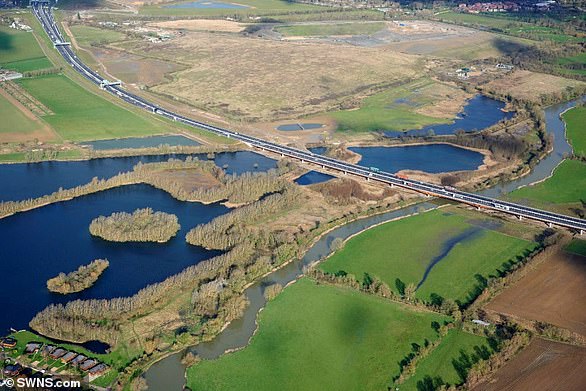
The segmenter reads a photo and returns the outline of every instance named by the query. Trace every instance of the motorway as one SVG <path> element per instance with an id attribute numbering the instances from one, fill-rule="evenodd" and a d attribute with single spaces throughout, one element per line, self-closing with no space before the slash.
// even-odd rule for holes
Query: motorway
<path id="1" fill-rule="evenodd" d="M 461 191 L 451 188 L 405 178 L 400 178 L 393 174 L 341 161 L 307 151 L 274 143 L 226 129 L 193 120 L 152 103 L 145 99 L 127 91 L 119 85 L 111 85 L 96 72 L 87 67 L 74 53 L 59 30 L 53 17 L 49 4 L 45 2 L 31 1 L 33 12 L 54 44 L 56 49 L 62 56 L 77 72 L 104 90 L 135 106 L 177 122 L 240 141 L 254 148 L 278 154 L 283 157 L 288 157 L 297 159 L 304 163 L 319 165 L 323 169 L 331 169 L 347 175 L 352 175 L 425 194 L 425 195 L 439 197 L 481 208 L 489 209 L 513 215 L 519 218 L 526 218 L 544 222 L 550 226 L 555 225 L 577 230 L 582 234 L 586 231 L 586 220 L 528 207 L 522 205 Z"/>

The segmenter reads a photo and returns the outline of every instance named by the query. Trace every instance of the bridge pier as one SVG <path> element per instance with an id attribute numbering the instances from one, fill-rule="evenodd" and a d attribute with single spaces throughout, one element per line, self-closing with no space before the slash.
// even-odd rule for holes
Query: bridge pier
<path id="1" fill-rule="evenodd" d="M 523 216 L 519 215 L 517 216 L 519 220 L 523 220 Z"/>
<path id="2" fill-rule="evenodd" d="M 395 186 L 395 185 L 391 183 L 390 186 L 390 188 L 394 188 Z"/>
<path id="3" fill-rule="evenodd" d="M 585 231 L 582 229 L 580 229 L 579 233 L 580 231 L 580 235 L 584 235 Z"/>
<path id="4" fill-rule="evenodd" d="M 553 224 L 550 222 L 548 222 L 547 225 L 550 229 L 551 228 L 553 227 Z"/>

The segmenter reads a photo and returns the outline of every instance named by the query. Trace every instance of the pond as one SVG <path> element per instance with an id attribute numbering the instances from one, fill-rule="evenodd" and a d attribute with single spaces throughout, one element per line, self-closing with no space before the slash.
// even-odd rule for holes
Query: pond
<path id="1" fill-rule="evenodd" d="M 325 125 L 317 123 L 295 123 L 293 124 L 284 124 L 277 127 L 276 129 L 282 131 L 299 131 L 317 129 L 321 128 Z"/>
<path id="2" fill-rule="evenodd" d="M 449 135 L 454 134 L 459 130 L 470 132 L 478 131 L 491 126 L 502 120 L 512 118 L 515 112 L 504 112 L 505 103 L 482 95 L 477 95 L 471 98 L 463 109 L 458 115 L 454 122 L 449 124 L 444 124 L 430 125 L 423 128 L 406 131 L 384 131 L 385 137 L 394 138 L 405 136 L 415 137 L 420 136 L 428 136 L 432 131 L 434 135 Z"/>
<path id="3" fill-rule="evenodd" d="M 418 170 L 430 173 L 439 173 L 466 170 L 474 170 L 483 164 L 484 157 L 481 153 L 458 147 L 447 144 L 431 144 L 427 145 L 419 145 L 392 147 L 353 147 L 347 148 L 350 150 L 361 155 L 362 157 L 358 164 L 367 167 L 375 167 L 386 172 L 395 173 L 402 170 Z M 325 148 L 321 147 L 317 148 L 311 148 L 312 153 L 325 154 Z"/>
<path id="4" fill-rule="evenodd" d="M 139 162 L 146 163 L 166 161 L 170 158 L 184 158 L 186 155 L 156 155 L 152 156 L 118 157 L 94 159 L 87 161 L 72 161 L 64 162 L 58 161 L 35 163 L 5 164 L 0 166 L 0 201 L 11 201 L 37 197 L 54 192 L 60 187 L 70 188 L 90 182 L 93 177 L 108 178 L 120 173 L 129 171 Z M 214 161 L 219 167 L 223 167 L 228 174 L 239 174 L 252 171 L 266 171 L 276 167 L 277 161 L 250 151 L 216 153 Z M 202 160 L 207 160 L 207 154 L 193 154 Z"/>
<path id="5" fill-rule="evenodd" d="M 192 8 L 207 9 L 245 9 L 250 7 L 245 5 L 233 3 L 229 3 L 216 1 L 210 1 L 200 0 L 196 1 L 180 3 L 163 6 L 163 8 L 186 9 Z"/>
<path id="6" fill-rule="evenodd" d="M 201 144 L 196 141 L 179 135 L 166 135 L 162 136 L 138 137 L 116 139 L 100 140 L 89 142 L 80 143 L 80 145 L 90 147 L 94 150 L 132 149 L 141 148 L 158 147 L 163 145 L 174 146 L 197 146 Z"/>
<path id="7" fill-rule="evenodd" d="M 303 186 L 309 185 L 316 184 L 328 181 L 334 178 L 334 176 L 316 171 L 309 171 L 309 172 L 301 176 L 294 181 L 296 183 Z"/>
<path id="8" fill-rule="evenodd" d="M 51 303 L 63 303 L 71 300 L 122 297 L 132 295 L 146 286 L 178 273 L 187 267 L 220 253 L 216 251 L 209 251 L 186 243 L 185 236 L 189 229 L 230 211 L 225 206 L 218 204 L 203 204 L 178 201 L 165 192 L 146 185 L 131 185 L 89 195 L 58 203 L 0 219 L 0 235 L 2 242 L 0 257 L 3 261 L 3 280 L 0 286 L 0 300 L 3 304 L 0 320 L 0 330 L 25 328 L 34 315 Z M 115 243 L 92 237 L 88 229 L 90 223 L 95 217 L 121 211 L 131 212 L 138 208 L 146 207 L 177 215 L 182 229 L 168 243 Z M 70 272 L 98 258 L 107 258 L 111 264 L 94 286 L 82 292 L 69 295 L 53 294 L 47 290 L 46 281 L 61 272 Z"/>

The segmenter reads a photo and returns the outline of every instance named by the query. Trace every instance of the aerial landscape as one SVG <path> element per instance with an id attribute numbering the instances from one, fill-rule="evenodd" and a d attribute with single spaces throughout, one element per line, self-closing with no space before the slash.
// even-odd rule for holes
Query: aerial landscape
<path id="1" fill-rule="evenodd" d="M 578 0 L 461 1 L 311 0 L 0 0 L 0 259 L 2 267 L 0 333 L 0 390 L 70 389 L 179 391 L 184 390 L 586 390 L 586 41 L 586 3 Z"/>

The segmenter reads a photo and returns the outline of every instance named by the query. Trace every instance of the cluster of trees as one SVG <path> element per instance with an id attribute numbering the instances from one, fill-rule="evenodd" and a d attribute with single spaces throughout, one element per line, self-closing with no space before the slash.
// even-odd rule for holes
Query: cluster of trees
<path id="1" fill-rule="evenodd" d="M 92 148 L 88 149 L 88 154 L 90 158 L 112 157 L 120 156 L 125 157 L 132 156 L 155 155 L 178 154 L 186 155 L 193 154 L 210 154 L 222 152 L 234 152 L 242 150 L 238 145 L 217 146 L 199 145 L 181 145 L 171 146 L 167 144 L 162 144 L 154 147 L 149 147 L 128 149 L 108 150 L 95 150 Z M 194 158 L 188 155 L 187 159 L 192 159 Z"/>
<path id="2" fill-rule="evenodd" d="M 20 201 L 10 201 L 0 203 L 0 217 L 4 217 L 13 214 L 56 202 L 68 200 L 77 197 L 125 185 L 140 183 L 140 181 L 133 172 L 123 173 L 107 179 L 99 179 L 95 177 L 87 184 L 68 189 L 61 188 L 52 194 Z"/>
<path id="3" fill-rule="evenodd" d="M 497 353 L 492 355 L 487 359 L 483 360 L 479 360 L 474 363 L 470 362 L 469 366 L 466 370 L 464 389 L 473 389 L 513 357 L 518 352 L 523 348 L 528 345 L 531 339 L 531 334 L 526 331 L 515 330 L 508 333 L 508 337 L 503 336 L 496 340 L 494 338 L 491 340 L 499 342 L 497 346 L 492 347 Z M 507 330 L 507 328 L 502 328 L 498 330 Z M 459 362 L 460 367 L 462 367 L 462 362 Z"/>
<path id="4" fill-rule="evenodd" d="M 0 203 L 0 218 L 20 212 L 56 202 L 64 201 L 77 197 L 121 186 L 140 183 L 147 183 L 155 187 L 163 189 L 179 200 L 196 200 L 204 202 L 214 202 L 225 199 L 234 203 L 246 203 L 254 201 L 265 193 L 281 191 L 288 183 L 279 177 L 290 170 L 292 165 L 288 163 L 279 164 L 278 168 L 264 173 L 245 174 L 240 176 L 225 175 L 223 170 L 210 161 L 201 161 L 196 158 L 187 157 L 185 161 L 174 159 L 165 162 L 144 164 L 138 163 L 131 172 L 121 173 L 108 179 L 99 179 L 95 177 L 87 184 L 68 189 L 61 188 L 52 194 L 20 201 L 10 201 Z M 210 189 L 196 189 L 190 192 L 183 190 L 180 184 L 176 181 L 165 179 L 165 175 L 156 175 L 165 170 L 186 170 L 188 169 L 201 169 L 211 173 L 223 183 L 221 187 Z"/>
<path id="5" fill-rule="evenodd" d="M 249 259 L 253 254 L 252 248 L 244 243 L 229 252 L 199 263 L 186 269 L 180 273 L 172 276 L 161 282 L 147 286 L 131 297 L 126 297 L 110 299 L 75 300 L 64 304 L 51 304 L 33 318 L 30 323 L 31 327 L 42 334 L 58 339 L 76 342 L 86 342 L 92 340 L 100 340 L 115 346 L 119 335 L 120 325 L 132 317 L 146 315 L 176 297 L 177 292 L 198 289 L 200 285 L 229 275 L 234 266 L 244 259 Z M 239 305 L 234 305 L 226 313 L 231 316 L 238 314 Z M 153 329 L 153 333 L 159 332 Z"/>
<path id="6" fill-rule="evenodd" d="M 323 194 L 326 198 L 334 200 L 339 204 L 346 205 L 355 202 L 356 200 L 365 201 L 377 201 L 391 196 L 397 193 L 396 191 L 386 188 L 379 194 L 369 192 L 358 182 L 356 180 L 345 178 L 339 178 L 315 185 L 314 188 Z"/>
<path id="7" fill-rule="evenodd" d="M 280 164 L 278 169 L 259 173 L 252 173 L 248 172 L 241 175 L 228 175 L 211 161 L 201 161 L 196 158 L 188 157 L 185 161 L 172 159 L 165 163 L 138 164 L 134 169 L 141 177 L 144 182 L 168 192 L 180 200 L 196 200 L 204 202 L 214 202 L 225 200 L 237 204 L 248 203 L 256 200 L 264 194 L 282 190 L 287 182 L 280 177 L 291 168 L 285 164 Z M 218 186 L 204 188 L 186 189 L 180 183 L 169 176 L 155 175 L 162 170 L 188 170 L 197 169 L 210 174 L 222 184 Z"/>
<path id="8" fill-rule="evenodd" d="M 208 223 L 199 225 L 189 231 L 186 237 L 188 243 L 211 249 L 226 250 L 244 241 L 251 241 L 252 232 L 246 227 L 268 216 L 295 206 L 299 204 L 299 191 L 296 186 L 288 185 L 281 193 L 272 194 L 257 202 L 237 209 L 227 214 L 217 217 Z M 286 241 L 279 232 L 267 232 L 260 229 L 261 233 L 257 234 L 254 242 L 255 248 L 260 248 L 266 245 L 271 249 Z"/>
<path id="9" fill-rule="evenodd" d="M 114 213 L 108 217 L 100 216 L 92 221 L 88 229 L 92 235 L 100 237 L 106 240 L 118 242 L 127 242 L 131 241 L 140 242 L 165 242 L 172 238 L 179 231 L 180 227 L 177 216 L 161 212 L 155 212 L 150 208 L 136 209 L 132 214 L 124 212 Z"/>
<path id="10" fill-rule="evenodd" d="M 50 291 L 62 294 L 68 294 L 82 291 L 92 286 L 97 281 L 100 276 L 109 266 L 109 261 L 105 259 L 98 259 L 93 261 L 88 265 L 82 265 L 75 271 L 68 274 L 62 273 L 55 277 L 48 280 L 47 283 L 47 287 Z"/>

